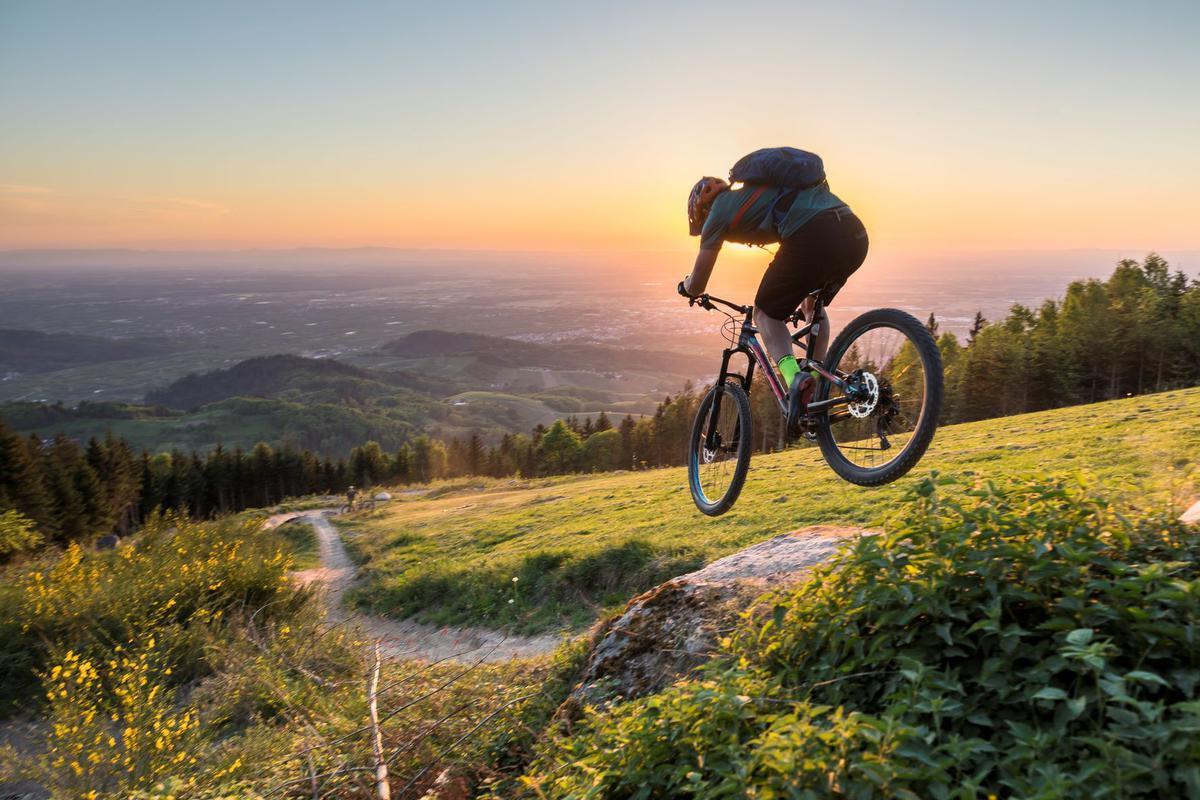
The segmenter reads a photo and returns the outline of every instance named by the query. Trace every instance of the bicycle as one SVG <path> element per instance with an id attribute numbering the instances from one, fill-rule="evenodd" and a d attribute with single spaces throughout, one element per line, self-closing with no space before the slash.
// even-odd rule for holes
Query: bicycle
<path id="1" fill-rule="evenodd" d="M 376 508 L 376 501 L 373 496 L 369 498 L 356 498 L 352 503 L 348 503 L 341 506 L 338 511 L 339 515 L 343 515 L 360 511 L 374 511 Z"/>
<path id="2" fill-rule="evenodd" d="M 914 316 L 897 309 L 876 309 L 860 315 L 840 332 L 822 363 L 812 356 L 823 315 L 823 288 L 810 293 L 814 310 L 808 323 L 799 309 L 786 321 L 799 329 L 791 337 L 794 344 L 806 339 L 804 357 L 798 360 L 800 368 L 818 373 L 817 386 L 800 425 L 800 436 L 817 441 L 824 459 L 838 476 L 857 485 L 872 487 L 892 482 L 907 473 L 923 456 L 935 433 L 943 395 L 943 375 L 940 353 L 931 333 Z M 749 467 L 753 438 L 749 395 L 756 363 L 761 370 L 786 422 L 789 395 L 760 342 L 752 317 L 753 308 L 706 294 L 689 298 L 689 304 L 720 312 L 729 317 L 722 327 L 729 345 L 724 351 L 718 379 L 700 402 L 689 440 L 688 471 L 692 497 L 700 511 L 712 517 L 728 512 L 741 492 Z M 747 368 L 740 374 L 729 369 L 732 356 L 745 355 Z"/>

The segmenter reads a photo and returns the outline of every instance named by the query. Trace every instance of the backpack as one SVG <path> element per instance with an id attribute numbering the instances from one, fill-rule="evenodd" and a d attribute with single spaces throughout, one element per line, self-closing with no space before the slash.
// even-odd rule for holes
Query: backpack
<path id="1" fill-rule="evenodd" d="M 736 162 L 729 172 L 730 183 L 738 183 L 786 188 L 805 189 L 818 185 L 826 179 L 822 159 L 817 155 L 800 149 L 788 147 L 778 147 L 760 149 L 745 156 Z"/>

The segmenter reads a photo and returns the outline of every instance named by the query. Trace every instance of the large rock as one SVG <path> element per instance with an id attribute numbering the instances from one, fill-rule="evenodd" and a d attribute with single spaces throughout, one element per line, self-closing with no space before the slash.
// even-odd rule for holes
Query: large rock
<path id="1" fill-rule="evenodd" d="M 860 528 L 817 526 L 778 536 L 720 559 L 699 570 L 671 580 L 631 600 L 623 614 L 597 631 L 583 678 L 564 706 L 563 713 L 572 716 L 584 705 L 636 697 L 657 691 L 711 658 L 720 637 L 752 599 L 767 590 L 798 582 L 812 566 L 824 562 L 849 538 L 869 533 Z"/>

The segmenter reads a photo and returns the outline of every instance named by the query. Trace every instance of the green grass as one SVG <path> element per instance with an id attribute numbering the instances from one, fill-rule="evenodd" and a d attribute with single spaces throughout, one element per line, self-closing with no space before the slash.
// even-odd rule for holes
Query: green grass
<path id="1" fill-rule="evenodd" d="M 683 468 L 526 481 L 473 481 L 420 496 L 401 495 L 384 509 L 340 525 L 353 554 L 363 563 L 364 580 L 355 596 L 359 604 L 381 614 L 416 615 L 431 622 L 485 624 L 524 632 L 583 626 L 607 609 L 668 577 L 770 536 L 814 524 L 878 526 L 919 476 L 934 470 L 955 475 L 972 472 L 984 477 L 1084 473 L 1112 499 L 1126 499 L 1155 511 L 1194 499 L 1196 452 L 1200 450 L 1200 388 L 942 428 L 914 475 L 879 489 L 862 489 L 836 479 L 813 446 L 755 458 L 742 496 L 730 514 L 714 519 L 701 516 L 692 505 Z"/>
<path id="2" fill-rule="evenodd" d="M 289 554 L 293 561 L 293 569 L 298 570 L 312 569 L 321 566 L 318 540 L 311 524 L 303 519 L 297 519 L 288 522 L 278 527 L 278 531 L 287 543 L 289 547 Z"/>

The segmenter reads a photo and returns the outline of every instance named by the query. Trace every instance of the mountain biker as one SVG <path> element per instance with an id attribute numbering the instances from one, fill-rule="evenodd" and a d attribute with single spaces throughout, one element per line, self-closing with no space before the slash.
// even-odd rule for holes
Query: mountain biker
<path id="1" fill-rule="evenodd" d="M 692 271 L 677 287 L 681 295 L 695 297 L 703 293 L 724 241 L 762 245 L 779 242 L 779 247 L 762 278 L 754 303 L 754 322 L 789 391 L 788 430 L 794 436 L 816 385 L 815 375 L 798 367 L 786 321 L 802 303 L 805 317 L 811 317 L 814 301 L 807 295 L 821 288 L 823 303 L 828 304 L 848 279 L 864 262 L 868 248 L 867 230 L 845 202 L 832 193 L 826 180 L 804 189 L 746 185 L 736 189 L 720 178 L 702 177 L 690 191 L 687 208 L 691 236 L 701 236 L 699 252 Z M 823 360 L 829 339 L 828 314 L 824 314 L 814 346 L 814 358 Z"/>
<path id="2" fill-rule="evenodd" d="M 353 509 L 358 492 L 357 488 L 353 485 L 350 485 L 347 490 L 346 494 L 347 500 L 347 505 L 352 509 Z"/>

